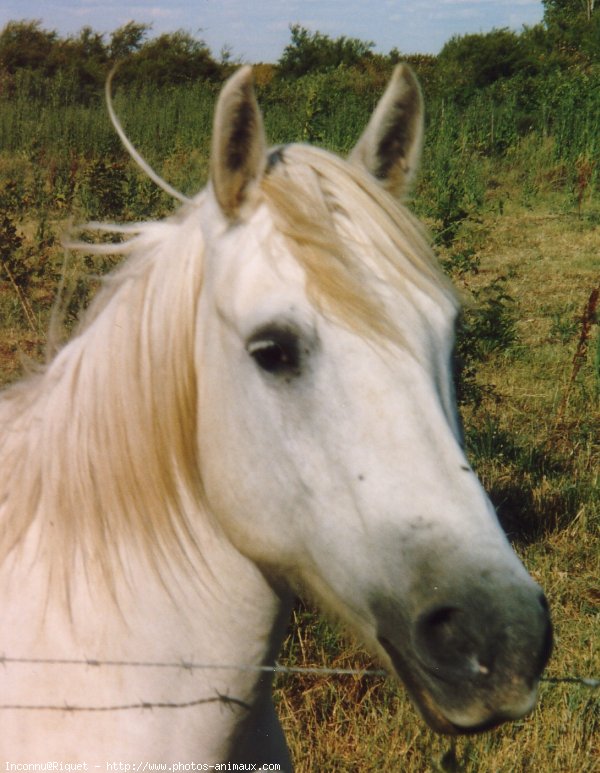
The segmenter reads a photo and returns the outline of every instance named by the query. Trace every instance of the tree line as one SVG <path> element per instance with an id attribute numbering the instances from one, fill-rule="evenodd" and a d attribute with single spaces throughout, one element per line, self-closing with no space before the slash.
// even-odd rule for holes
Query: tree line
<path id="1" fill-rule="evenodd" d="M 290 26 L 291 39 L 278 61 L 267 68 L 269 78 L 287 79 L 350 67 L 368 73 L 388 73 L 391 65 L 402 59 L 409 59 L 418 71 L 426 89 L 465 102 L 480 89 L 518 77 L 525 80 L 546 77 L 558 71 L 596 72 L 600 63 L 600 14 L 594 0 L 543 0 L 544 16 L 542 23 L 517 32 L 504 28 L 485 33 L 452 36 L 437 56 L 404 56 L 395 47 L 387 55 L 375 54 L 373 42 L 343 36 L 336 38 L 295 25 Z M 108 71 L 117 62 L 123 61 L 119 79 L 132 84 L 151 84 L 156 87 L 203 81 L 221 81 L 235 64 L 227 47 L 215 57 L 204 41 L 182 30 L 151 37 L 151 26 L 132 21 L 105 36 L 85 26 L 76 36 L 62 37 L 56 32 L 44 29 L 39 21 L 11 21 L 0 31 L 0 93 L 9 94 L 17 82 L 23 87 L 23 72 L 31 89 L 43 90 L 44 79 L 58 78 L 69 84 L 70 94 L 81 101 L 96 98 L 100 93 Z"/>

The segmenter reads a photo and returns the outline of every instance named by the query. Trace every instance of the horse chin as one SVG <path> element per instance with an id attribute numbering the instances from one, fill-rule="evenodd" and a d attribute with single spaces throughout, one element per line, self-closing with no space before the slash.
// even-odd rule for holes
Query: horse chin
<path id="1" fill-rule="evenodd" d="M 406 688 L 412 700 L 431 729 L 440 734 L 454 735 L 461 732 L 453 723 L 449 721 L 439 708 L 430 694 L 415 676 L 414 669 L 410 668 L 405 659 L 391 642 L 383 637 L 378 637 L 378 642 L 383 649 L 391 665 L 393 672 Z"/>
<path id="2" fill-rule="evenodd" d="M 431 694 L 415 675 L 415 669 L 409 666 L 404 656 L 385 638 L 379 636 L 378 640 L 392 666 L 393 671 L 397 677 L 405 686 L 413 702 L 430 728 L 437 733 L 447 735 L 471 735 L 480 733 L 490 730 L 508 720 L 517 717 L 505 716 L 490 717 L 484 721 L 464 724 L 451 721 L 439 706 Z"/>

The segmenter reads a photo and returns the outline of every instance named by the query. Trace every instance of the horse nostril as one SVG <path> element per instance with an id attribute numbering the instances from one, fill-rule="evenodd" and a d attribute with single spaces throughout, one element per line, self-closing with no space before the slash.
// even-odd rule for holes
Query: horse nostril
<path id="1" fill-rule="evenodd" d="M 418 626 L 419 632 L 426 644 L 427 648 L 433 650 L 448 651 L 448 647 L 452 644 L 460 615 L 460 610 L 453 607 L 442 607 L 424 615 L 420 621 Z"/>
<path id="2" fill-rule="evenodd" d="M 440 676 L 464 673 L 485 675 L 489 673 L 491 666 L 482 654 L 482 643 L 476 627 L 461 608 L 449 606 L 435 608 L 425 613 L 418 619 L 415 632 L 416 646 L 423 664 Z"/>
<path id="3" fill-rule="evenodd" d="M 542 593 L 498 601 L 470 598 L 469 602 L 436 606 L 424 611 L 416 620 L 413 630 L 413 639 L 416 653 L 421 663 L 430 673 L 447 682 L 456 683 L 463 681 L 498 679 L 500 674 L 519 675 L 530 681 L 539 677 L 550 656 L 552 648 L 552 629 L 547 601 Z"/>

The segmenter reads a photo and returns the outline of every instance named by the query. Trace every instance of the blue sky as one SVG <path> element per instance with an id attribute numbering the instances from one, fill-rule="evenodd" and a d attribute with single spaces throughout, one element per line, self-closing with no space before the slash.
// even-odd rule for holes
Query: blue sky
<path id="1" fill-rule="evenodd" d="M 405 53 L 437 53 L 452 35 L 488 31 L 495 27 L 507 27 L 518 30 L 524 25 L 532 25 L 542 20 L 543 10 L 541 0 L 257 0 L 154 0 L 125 2 L 117 0 L 0 0 L 0 28 L 9 20 L 40 19 L 45 28 L 55 30 L 62 35 L 74 34 L 87 25 L 99 32 L 110 32 L 130 20 L 151 24 L 154 34 L 182 29 L 203 39 L 217 57 L 224 45 L 230 47 L 234 57 L 248 63 L 277 61 L 290 39 L 289 25 L 296 22 L 334 37 L 345 35 L 375 42 L 375 51 L 386 53 L 394 47 Z"/>

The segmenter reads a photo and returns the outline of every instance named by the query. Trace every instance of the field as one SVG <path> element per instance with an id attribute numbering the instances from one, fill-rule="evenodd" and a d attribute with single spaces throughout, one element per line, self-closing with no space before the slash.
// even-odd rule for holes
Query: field
<path id="1" fill-rule="evenodd" d="M 598 198 L 600 99 L 582 113 L 578 124 L 571 112 L 583 97 L 565 92 L 561 111 L 524 131 L 515 100 L 507 99 L 502 110 L 483 98 L 462 111 L 438 101 L 431 106 L 423 167 L 412 205 L 429 227 L 443 264 L 464 294 L 465 312 L 457 352 L 457 377 L 470 457 L 499 511 L 500 519 L 530 571 L 546 590 L 553 613 L 557 641 L 547 677 L 600 677 L 599 635 L 600 427 L 600 202 Z M 173 205 L 125 159 L 100 103 L 78 104 L 58 85 L 42 97 L 29 90 L 0 101 L 0 385 L 16 379 L 31 361 L 43 360 L 53 304 L 62 278 L 69 292 L 63 324 L 68 330 L 109 265 L 97 258 L 73 257 L 65 264 L 59 239 L 73 221 L 152 218 L 169 212 Z M 600 708 L 597 689 L 577 681 L 544 681 L 534 715 L 482 736 L 451 741 L 429 732 L 396 685 L 380 677 L 290 675 L 277 678 L 277 702 L 298 771 L 422 771 L 591 772 L 600 769 Z M 190 194 L 206 180 L 214 87 L 117 95 L 116 106 L 134 143 L 168 182 Z M 258 82 L 268 133 L 274 142 L 306 140 L 343 152 L 351 148 L 374 103 L 374 88 L 335 91 L 324 76 L 276 87 Z M 287 665 L 353 667 L 375 666 L 354 642 L 299 603 L 280 662 Z"/>

